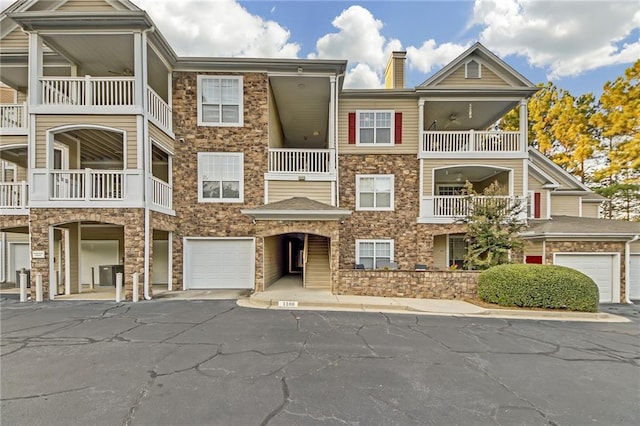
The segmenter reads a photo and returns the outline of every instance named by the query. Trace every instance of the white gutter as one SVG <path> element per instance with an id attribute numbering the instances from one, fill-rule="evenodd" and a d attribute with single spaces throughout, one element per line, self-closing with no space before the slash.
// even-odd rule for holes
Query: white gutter
<path id="1" fill-rule="evenodd" d="M 631 274 L 630 271 L 630 244 L 640 239 L 640 235 L 635 235 L 633 238 L 625 243 L 625 303 L 632 304 L 629 294 Z"/>
<path id="2" fill-rule="evenodd" d="M 338 134 L 339 106 L 339 81 L 341 77 L 344 77 L 344 73 L 336 76 L 335 93 L 334 100 L 335 98 L 334 111 L 334 136 L 335 156 L 336 178 L 336 199 L 335 206 L 340 208 L 340 177 L 339 156 L 339 152 L 338 148 L 339 144 Z"/>

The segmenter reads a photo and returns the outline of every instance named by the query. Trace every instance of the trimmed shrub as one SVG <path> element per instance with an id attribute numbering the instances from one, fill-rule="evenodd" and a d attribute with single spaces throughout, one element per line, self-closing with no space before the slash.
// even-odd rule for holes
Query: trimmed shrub
<path id="1" fill-rule="evenodd" d="M 570 311 L 597 312 L 599 300 L 599 291 L 597 286 L 591 278 L 576 270 L 567 267 L 552 265 L 524 264 L 506 264 L 493 267 L 484 271 L 479 275 L 477 288 L 480 299 L 486 302 L 493 303 L 503 306 L 529 307 L 572 310 Z"/>

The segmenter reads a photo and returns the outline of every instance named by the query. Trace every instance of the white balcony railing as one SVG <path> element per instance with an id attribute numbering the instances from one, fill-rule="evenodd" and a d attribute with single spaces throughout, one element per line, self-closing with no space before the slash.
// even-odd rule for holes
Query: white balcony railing
<path id="1" fill-rule="evenodd" d="M 422 152 L 427 153 L 490 153 L 521 152 L 525 149 L 521 144 L 521 133 L 517 131 L 427 131 L 423 132 Z"/>
<path id="2" fill-rule="evenodd" d="M 522 197 L 506 196 L 476 196 L 471 198 L 467 196 L 426 196 L 422 198 L 422 214 L 424 218 L 454 219 L 464 217 L 469 214 L 472 203 L 479 205 L 494 203 L 506 209 L 516 205 L 516 202 L 525 211 L 523 204 L 525 201 Z"/>
<path id="3" fill-rule="evenodd" d="M 56 200 L 122 200 L 124 191 L 124 171 L 118 170 L 101 170 L 84 169 L 80 170 L 51 170 L 52 182 L 52 188 L 51 199 Z"/>
<path id="4" fill-rule="evenodd" d="M 27 112 L 26 103 L 21 104 L 0 104 L 0 127 L 4 132 L 8 131 L 27 130 Z"/>
<path id="5" fill-rule="evenodd" d="M 86 76 L 84 77 L 45 77 L 40 79 L 42 86 L 42 105 L 87 106 L 131 106 L 135 104 L 134 87 L 134 77 L 96 77 Z"/>
<path id="6" fill-rule="evenodd" d="M 157 125 L 169 131 L 172 131 L 172 109 L 157 93 L 150 88 L 147 88 L 147 106 L 150 116 L 155 120 Z"/>
<path id="7" fill-rule="evenodd" d="M 172 209 L 172 187 L 167 183 L 155 177 L 151 177 L 152 189 L 152 203 L 163 208 Z"/>
<path id="8" fill-rule="evenodd" d="M 24 209 L 27 207 L 28 185 L 26 181 L 16 183 L 12 182 L 0 182 L 0 209 Z"/>
<path id="9" fill-rule="evenodd" d="M 269 160 L 268 171 L 276 173 L 304 173 L 317 174 L 334 172 L 335 166 L 335 162 L 333 159 L 333 151 L 326 149 L 269 149 Z"/>

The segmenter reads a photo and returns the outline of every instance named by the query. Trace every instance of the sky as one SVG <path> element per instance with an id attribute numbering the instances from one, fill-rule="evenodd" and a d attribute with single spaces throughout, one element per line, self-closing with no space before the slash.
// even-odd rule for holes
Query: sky
<path id="1" fill-rule="evenodd" d="M 137 5 L 147 11 L 179 56 L 219 56 L 344 59 L 350 61 L 344 87 L 369 88 L 382 87 L 384 67 L 391 51 L 407 50 L 407 88 L 419 85 L 478 40 L 535 84 L 550 81 L 576 96 L 589 92 L 599 95 L 605 82 L 613 80 L 640 57 L 640 0 L 485 0 L 413 1 L 367 0 L 363 1 L 241 0 L 131 0 Z M 0 0 L 3 10 L 12 1 Z"/>

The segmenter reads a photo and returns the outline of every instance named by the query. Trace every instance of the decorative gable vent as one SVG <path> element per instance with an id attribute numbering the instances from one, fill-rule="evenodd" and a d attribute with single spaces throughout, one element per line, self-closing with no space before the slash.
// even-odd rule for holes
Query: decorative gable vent
<path id="1" fill-rule="evenodd" d="M 465 78 L 470 79 L 474 78 L 477 79 L 481 78 L 481 64 L 475 60 L 469 60 L 465 65 Z"/>

